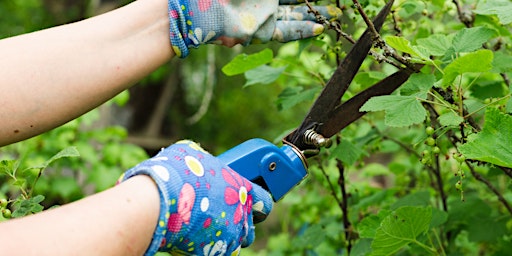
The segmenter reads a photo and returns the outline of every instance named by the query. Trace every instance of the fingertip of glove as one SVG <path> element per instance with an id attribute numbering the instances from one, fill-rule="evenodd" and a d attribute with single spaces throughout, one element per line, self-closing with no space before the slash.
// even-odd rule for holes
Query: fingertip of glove
<path id="1" fill-rule="evenodd" d="M 312 28 L 313 34 L 313 36 L 317 36 L 323 33 L 325 29 L 323 25 L 319 24 L 314 24 Z"/>

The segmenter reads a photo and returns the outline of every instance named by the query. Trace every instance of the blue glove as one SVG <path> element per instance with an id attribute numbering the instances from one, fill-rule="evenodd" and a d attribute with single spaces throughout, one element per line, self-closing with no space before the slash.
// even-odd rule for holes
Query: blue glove
<path id="1" fill-rule="evenodd" d="M 272 208 L 273 202 L 269 193 L 259 186 L 250 182 L 232 170 L 217 158 L 211 155 L 196 144 L 190 141 L 181 141 L 161 151 L 155 156 L 141 163 L 128 171 L 120 178 L 120 182 L 139 174 L 148 175 L 156 182 L 160 193 L 161 207 L 158 224 L 151 243 L 145 255 L 153 255 L 158 251 L 162 251 L 185 255 L 238 255 L 241 248 L 250 245 L 254 240 L 253 210 L 260 215 L 268 215 Z"/>
<path id="2" fill-rule="evenodd" d="M 179 56 L 183 58 L 189 54 L 188 48 L 208 43 L 220 43 L 229 46 L 239 43 L 245 45 L 256 42 L 263 43 L 273 40 L 281 42 L 286 42 L 315 36 L 321 34 L 324 30 L 323 26 L 315 22 L 316 19 L 307 6 L 293 6 L 301 0 L 168 0 L 170 25 L 170 38 L 174 52 Z M 328 19 L 338 19 L 341 15 L 341 10 L 335 7 L 325 6 L 315 6 L 315 10 Z"/>

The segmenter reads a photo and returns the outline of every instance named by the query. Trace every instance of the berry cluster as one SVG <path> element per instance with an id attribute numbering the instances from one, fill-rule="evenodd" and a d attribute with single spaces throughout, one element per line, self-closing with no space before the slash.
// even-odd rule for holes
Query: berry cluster
<path id="1" fill-rule="evenodd" d="M 430 149 L 425 149 L 422 153 L 421 163 L 427 165 L 433 164 L 432 163 L 432 157 L 440 154 L 441 150 L 437 145 L 436 139 L 433 136 L 435 132 L 435 128 L 428 126 L 425 131 L 428 137 L 425 140 L 425 144 L 430 147 L 428 148 Z"/>
<path id="2" fill-rule="evenodd" d="M 7 199 L 3 198 L 1 199 L 0 200 L 0 210 L 4 218 L 9 219 L 11 218 L 11 210 L 7 208 L 8 204 L 9 203 Z"/>

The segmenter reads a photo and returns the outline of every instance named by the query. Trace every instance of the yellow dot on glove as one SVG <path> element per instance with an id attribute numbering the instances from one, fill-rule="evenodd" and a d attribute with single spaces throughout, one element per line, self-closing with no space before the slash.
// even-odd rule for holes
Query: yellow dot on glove
<path id="1" fill-rule="evenodd" d="M 257 27 L 257 22 L 256 18 L 253 14 L 245 12 L 241 12 L 239 15 L 241 22 L 241 27 L 244 31 L 253 33 L 252 32 L 256 31 Z"/>
<path id="2" fill-rule="evenodd" d="M 204 168 L 200 161 L 194 157 L 190 156 L 185 156 L 185 160 L 186 164 L 192 173 L 199 177 L 202 177 L 204 174 Z"/>

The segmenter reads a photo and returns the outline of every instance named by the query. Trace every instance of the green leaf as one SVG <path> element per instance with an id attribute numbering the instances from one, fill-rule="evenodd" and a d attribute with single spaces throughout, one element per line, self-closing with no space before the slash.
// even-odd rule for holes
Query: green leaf
<path id="1" fill-rule="evenodd" d="M 512 72 L 512 56 L 508 54 L 506 54 L 502 52 L 494 52 L 494 56 L 492 64 L 493 68 L 492 72 L 499 73 L 503 73 Z"/>
<path id="2" fill-rule="evenodd" d="M 492 1 L 481 1 L 474 12 L 478 14 L 485 15 L 497 15 L 498 18 L 503 25 L 506 25 L 512 22 L 512 5 L 509 0 L 496 0 Z"/>
<path id="3" fill-rule="evenodd" d="M 436 80 L 435 75 L 431 74 L 416 73 L 411 75 L 409 79 L 400 87 L 400 94 L 404 96 L 415 96 L 422 99 L 426 99 L 428 91 L 432 88 Z"/>
<path id="4" fill-rule="evenodd" d="M 303 234 L 295 238 L 292 244 L 294 247 L 299 248 L 311 249 L 314 248 L 320 244 L 324 241 L 326 236 L 325 233 L 324 228 L 319 224 L 314 224 L 306 229 Z"/>
<path id="5" fill-rule="evenodd" d="M 290 108 L 302 102 L 307 101 L 314 99 L 315 96 L 320 90 L 319 86 L 311 89 L 305 90 L 301 87 L 286 87 L 278 96 L 277 104 L 278 104 L 280 110 L 285 110 Z"/>
<path id="6" fill-rule="evenodd" d="M 420 123 L 426 118 L 426 111 L 419 101 L 414 96 L 386 95 L 384 96 L 380 96 L 374 97 L 367 101 L 360 109 L 360 111 L 385 111 L 385 121 L 386 125 L 395 127 L 408 126 L 413 124 Z"/>
<path id="7" fill-rule="evenodd" d="M 419 243 L 416 239 L 418 236 L 428 231 L 432 217 L 432 211 L 430 207 L 417 207 L 407 206 L 398 209 L 384 219 L 377 231 L 374 239 L 371 245 L 372 251 L 372 255 L 391 255 L 395 253 L 403 247 L 411 243 Z"/>
<path id="8" fill-rule="evenodd" d="M 482 44 L 486 42 L 490 39 L 495 36 L 495 31 L 491 29 L 484 27 L 475 27 L 471 28 L 465 28 L 461 30 L 457 33 L 453 39 L 452 44 L 453 49 L 456 53 L 467 52 L 471 52 L 482 48 Z"/>
<path id="9" fill-rule="evenodd" d="M 418 46 L 422 46 L 424 48 L 428 51 L 430 55 L 435 56 L 443 56 L 450 47 L 451 45 L 451 40 L 447 35 L 439 34 L 434 34 L 426 38 L 418 39 L 417 42 Z"/>
<path id="10" fill-rule="evenodd" d="M 10 175 L 14 175 L 14 174 L 16 171 L 16 166 L 19 166 L 19 162 L 18 164 L 16 164 L 17 160 L 1 160 L 0 163 L 0 174 L 5 173 L 3 174 Z"/>
<path id="11" fill-rule="evenodd" d="M 267 65 L 263 65 L 245 72 L 245 77 L 247 80 L 243 87 L 245 87 L 256 84 L 269 84 L 273 82 L 278 79 L 281 74 L 283 73 L 287 66 L 274 68 Z"/>
<path id="12" fill-rule="evenodd" d="M 447 85 L 453 82 L 457 76 L 461 75 L 465 73 L 480 72 L 485 72 L 491 70 L 492 66 L 493 56 L 493 52 L 489 50 L 484 49 L 469 53 L 457 58 L 453 62 L 446 66 L 444 70 L 444 74 L 442 82 L 443 85 Z"/>
<path id="13" fill-rule="evenodd" d="M 443 114 L 438 117 L 438 119 L 439 123 L 443 126 L 457 126 L 464 121 L 463 117 L 462 117 L 451 111 L 448 112 Z"/>
<path id="14" fill-rule="evenodd" d="M 374 238 L 376 234 L 377 229 L 379 228 L 380 224 L 384 218 L 390 214 L 390 211 L 386 210 L 381 210 L 376 214 L 372 214 L 368 216 L 361 220 L 357 226 L 357 230 L 361 238 Z"/>
<path id="15" fill-rule="evenodd" d="M 395 203 L 391 205 L 390 209 L 393 210 L 397 209 L 404 206 L 426 206 L 429 204 L 430 196 L 429 192 L 426 190 L 422 190 L 406 195 L 395 202 Z"/>
<path id="16" fill-rule="evenodd" d="M 512 168 L 512 141 L 512 116 L 502 113 L 498 110 L 493 108 L 487 108 L 485 115 L 485 121 L 483 129 L 473 137 L 470 137 L 472 140 L 459 147 L 460 152 L 468 159 L 472 159 L 486 162 L 501 166 Z"/>
<path id="17" fill-rule="evenodd" d="M 432 220 L 430 226 L 430 228 L 434 228 L 440 226 L 445 223 L 448 219 L 448 215 L 449 216 L 447 212 L 436 208 L 432 208 Z"/>
<path id="18" fill-rule="evenodd" d="M 62 150 L 46 161 L 42 164 L 38 166 L 32 167 L 30 168 L 35 168 L 44 169 L 52 163 L 57 160 L 63 158 L 72 157 L 76 157 L 81 156 L 76 148 L 76 147 L 72 146 L 73 147 L 69 147 Z"/>
<path id="19" fill-rule="evenodd" d="M 353 165 L 361 156 L 366 155 L 366 152 L 361 149 L 361 147 L 357 147 L 351 142 L 345 139 L 343 139 L 331 152 L 331 157 L 334 157 L 340 160 L 345 164 L 349 166 Z"/>
<path id="20" fill-rule="evenodd" d="M 419 55 L 411 46 L 411 45 L 410 41 L 409 41 L 403 37 L 393 36 L 386 36 L 385 39 L 386 43 L 395 49 L 402 52 L 407 53 L 413 56 L 419 56 Z"/>
<path id="21" fill-rule="evenodd" d="M 16 209 L 12 214 L 12 217 L 15 218 L 22 217 L 30 214 L 35 213 L 41 212 L 44 208 L 40 203 L 46 198 L 42 195 L 37 195 L 37 196 L 27 199 L 19 199 L 21 200 L 15 202 L 14 207 L 15 205 Z"/>
<path id="22" fill-rule="evenodd" d="M 250 55 L 243 53 L 237 56 L 222 68 L 223 73 L 229 76 L 240 74 L 257 67 L 269 63 L 273 58 L 273 51 L 267 48 L 259 52 Z"/>

